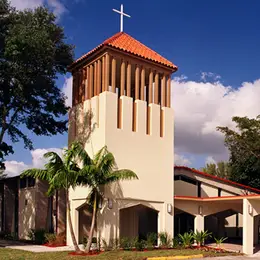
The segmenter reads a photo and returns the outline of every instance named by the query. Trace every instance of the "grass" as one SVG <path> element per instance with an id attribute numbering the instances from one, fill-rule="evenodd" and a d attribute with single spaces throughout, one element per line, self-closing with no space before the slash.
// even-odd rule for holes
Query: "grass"
<path id="1" fill-rule="evenodd" d="M 147 257 L 164 256 L 187 255 L 202 254 L 205 256 L 209 256 L 213 257 L 216 256 L 235 255 L 239 255 L 235 253 L 216 253 L 213 251 L 208 251 L 208 252 L 196 249 L 174 250 L 161 250 L 141 252 L 129 251 L 115 251 L 105 252 L 99 255 L 93 256 L 69 256 L 67 252 L 62 252 L 40 253 L 33 253 L 21 250 L 8 249 L 4 248 L 0 248 L 0 259 L 3 260 L 46 260 L 82 260 L 80 259 L 88 260 L 92 259 L 93 260 L 143 260 L 147 258 Z"/>

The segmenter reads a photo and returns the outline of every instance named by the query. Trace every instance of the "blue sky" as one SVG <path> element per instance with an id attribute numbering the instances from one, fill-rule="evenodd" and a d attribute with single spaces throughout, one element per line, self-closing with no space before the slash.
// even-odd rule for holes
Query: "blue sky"
<path id="1" fill-rule="evenodd" d="M 233 115 L 247 115 L 253 117 L 260 113 L 257 97 L 260 92 L 259 74 L 260 62 L 260 21 L 258 17 L 260 9 L 260 1 L 224 0 L 188 0 L 178 1 L 166 0 L 162 1 L 112 0 L 108 1 L 86 0 L 29 0 L 26 4 L 21 0 L 13 0 L 12 3 L 18 8 L 33 7 L 44 4 L 55 11 L 59 17 L 59 23 L 63 26 L 69 42 L 75 45 L 75 58 L 80 56 L 96 46 L 106 39 L 119 31 L 119 15 L 113 12 L 112 8 L 120 9 L 120 4 L 124 4 L 124 11 L 132 16 L 124 19 L 124 31 L 175 63 L 179 67 L 179 71 L 173 75 L 173 101 L 172 105 L 176 114 L 176 144 L 175 150 L 181 163 L 196 167 L 204 166 L 205 161 L 227 159 L 227 154 L 224 148 L 223 139 L 220 135 L 215 133 L 215 127 L 220 124 L 229 124 Z M 36 149 L 59 148 L 66 146 L 67 142 L 67 133 L 61 136 L 49 137 L 32 137 Z M 18 142 L 15 146 L 15 154 L 8 157 L 9 161 L 22 162 L 27 165 L 32 164 L 32 154 L 28 151 L 23 149 L 23 144 Z M 62 75 L 56 83 L 62 88 L 65 79 Z M 193 128 L 193 132 L 186 130 Z"/>

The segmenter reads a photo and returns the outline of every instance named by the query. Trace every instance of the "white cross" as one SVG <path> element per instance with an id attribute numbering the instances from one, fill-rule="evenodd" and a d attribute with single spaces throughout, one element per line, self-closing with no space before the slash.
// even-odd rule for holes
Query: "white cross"
<path id="1" fill-rule="evenodd" d="M 115 9 L 112 9 L 113 11 L 119 13 L 120 15 L 120 32 L 123 32 L 123 16 L 129 17 L 130 19 L 131 16 L 123 12 L 123 4 L 121 4 L 121 10 L 119 11 Z"/>

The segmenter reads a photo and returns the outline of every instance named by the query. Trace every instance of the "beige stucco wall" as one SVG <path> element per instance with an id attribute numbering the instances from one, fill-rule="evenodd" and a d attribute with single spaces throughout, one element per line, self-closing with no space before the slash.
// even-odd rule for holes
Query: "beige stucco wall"
<path id="1" fill-rule="evenodd" d="M 36 192 L 34 187 L 30 188 L 21 189 L 19 192 L 19 238 L 24 239 L 28 239 L 28 233 L 31 229 L 35 229 L 35 216 L 36 218 L 35 211 L 35 196 Z M 27 199 L 27 205 L 24 204 Z"/>
<path id="2" fill-rule="evenodd" d="M 191 196 L 196 197 L 197 195 L 197 185 L 196 185 L 179 180 L 175 180 L 174 183 L 174 195 L 181 196 Z"/>
<path id="3" fill-rule="evenodd" d="M 113 209 L 108 209 L 105 200 L 101 212 L 98 218 L 98 226 L 100 235 L 107 240 L 111 238 L 118 238 L 120 233 L 119 216 L 119 210 L 125 208 L 136 205 L 142 204 L 152 208 L 158 211 L 158 231 L 166 231 L 173 236 L 173 213 L 167 213 L 167 203 L 173 205 L 173 190 L 174 186 L 173 173 L 173 112 L 171 108 L 163 108 L 163 116 L 162 120 L 163 132 L 163 137 L 160 137 L 160 105 L 150 104 L 150 134 L 146 134 L 147 118 L 147 110 L 146 101 L 135 100 L 136 112 L 136 132 L 132 132 L 133 112 L 133 103 L 132 98 L 121 96 L 122 114 L 122 129 L 117 128 L 118 109 L 117 104 L 118 99 L 116 93 L 104 92 L 97 96 L 84 102 L 84 106 L 80 108 L 80 106 L 76 107 L 76 113 L 71 112 L 71 122 L 73 114 L 77 116 L 77 121 L 80 121 L 82 126 L 90 106 L 93 114 L 92 119 L 92 124 L 95 128 L 91 135 L 89 142 L 86 142 L 85 148 L 92 157 L 105 144 L 114 155 L 119 169 L 127 168 L 133 170 L 138 176 L 139 180 L 121 182 L 105 189 L 105 199 L 109 198 L 113 200 Z M 76 210 L 85 200 L 88 191 L 85 187 L 80 187 L 70 191 L 70 198 L 71 202 L 73 223 L 76 230 L 78 227 L 78 214 Z M 80 135 L 84 133 L 83 139 L 85 139 L 87 130 L 80 127 L 75 128 L 75 125 L 70 125 L 69 139 L 74 140 L 73 135 Z M 67 232 L 67 243 L 71 244 L 70 236 Z"/>
<path id="4" fill-rule="evenodd" d="M 202 183 L 201 186 L 201 195 L 202 199 L 204 197 L 217 197 L 218 195 L 218 189 L 212 186 L 208 185 L 204 183 Z"/>

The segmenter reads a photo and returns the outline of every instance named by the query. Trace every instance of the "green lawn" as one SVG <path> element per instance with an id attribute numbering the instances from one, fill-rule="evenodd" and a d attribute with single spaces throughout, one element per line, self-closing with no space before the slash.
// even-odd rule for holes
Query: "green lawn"
<path id="1" fill-rule="evenodd" d="M 205 256 L 215 256 L 234 255 L 238 254 L 232 253 L 224 253 L 204 252 L 206 251 L 188 249 L 184 250 L 163 250 L 143 252 L 118 251 L 105 252 L 97 256 L 88 256 L 90 257 L 83 256 L 69 256 L 67 252 L 43 253 L 33 253 L 20 250 L 16 250 L 10 249 L 0 248 L 0 259 L 3 260 L 31 260 L 35 259 L 40 260 L 62 260 L 66 259 L 73 260 L 77 259 L 78 260 L 82 259 L 105 260 L 143 260 L 147 258 L 147 257 L 160 256 L 188 255 L 201 254 Z"/>

